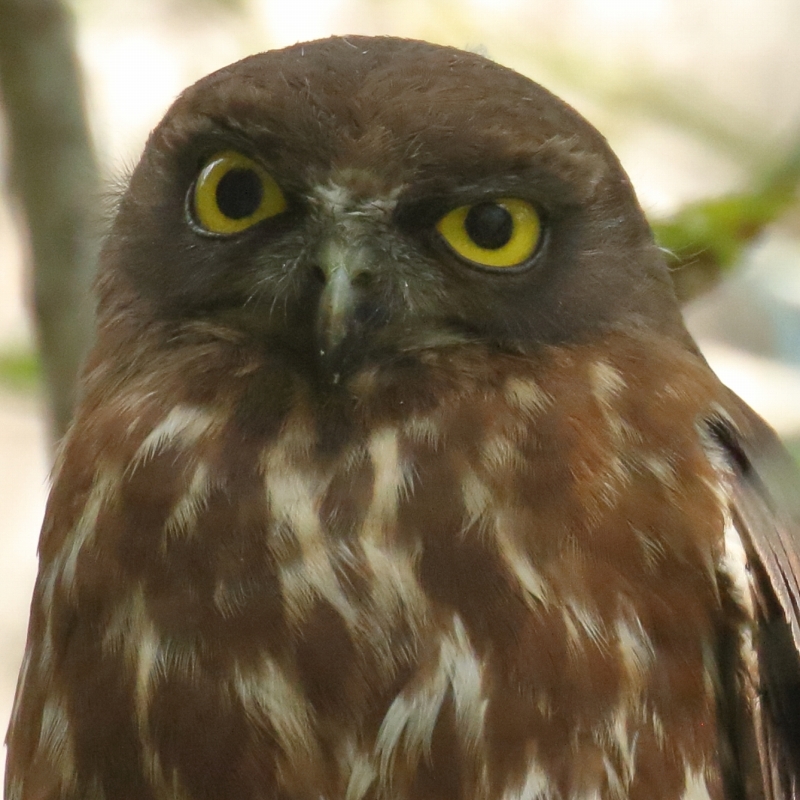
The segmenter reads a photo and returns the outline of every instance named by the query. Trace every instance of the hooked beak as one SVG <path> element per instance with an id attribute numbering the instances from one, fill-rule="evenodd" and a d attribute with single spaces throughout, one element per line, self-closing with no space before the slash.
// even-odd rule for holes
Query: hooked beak
<path id="1" fill-rule="evenodd" d="M 318 265 L 324 275 L 325 285 L 319 300 L 316 330 L 321 357 L 327 357 L 339 347 L 353 328 L 356 310 L 358 306 L 360 293 L 358 286 L 367 274 L 366 266 L 367 256 L 365 250 L 357 245 L 347 244 L 338 239 L 329 239 L 321 247 L 318 259 Z"/>

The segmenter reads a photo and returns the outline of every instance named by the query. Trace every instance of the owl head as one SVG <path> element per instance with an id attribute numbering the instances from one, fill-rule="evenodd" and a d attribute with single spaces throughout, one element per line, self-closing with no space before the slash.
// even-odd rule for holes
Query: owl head
<path id="1" fill-rule="evenodd" d="M 193 330 L 213 330 L 286 355 L 299 369 L 334 378 L 368 363 L 471 342 L 515 352 L 580 339 L 617 326 L 648 326 L 677 337 L 686 337 L 664 265 L 626 175 L 602 136 L 570 107 L 533 82 L 478 55 L 426 43 L 392 38 L 349 37 L 328 39 L 252 56 L 210 75 L 183 92 L 153 132 L 123 198 L 103 255 L 100 282 L 100 329 L 122 349 L 133 339 L 166 346 Z"/>

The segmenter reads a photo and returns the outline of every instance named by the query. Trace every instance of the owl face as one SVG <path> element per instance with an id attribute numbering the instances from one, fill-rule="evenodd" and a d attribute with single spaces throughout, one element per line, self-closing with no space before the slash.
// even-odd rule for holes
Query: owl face
<path id="1" fill-rule="evenodd" d="M 122 202 L 104 260 L 100 314 L 120 317 L 119 297 L 144 325 L 174 328 L 208 320 L 291 357 L 311 370 L 336 377 L 365 363 L 464 342 L 477 342 L 512 351 L 577 339 L 615 325 L 637 323 L 683 332 L 664 268 L 625 174 L 600 135 L 571 109 L 532 82 L 481 57 L 428 44 L 356 37 L 324 41 L 254 56 L 211 75 L 184 92 L 154 132 Z"/>

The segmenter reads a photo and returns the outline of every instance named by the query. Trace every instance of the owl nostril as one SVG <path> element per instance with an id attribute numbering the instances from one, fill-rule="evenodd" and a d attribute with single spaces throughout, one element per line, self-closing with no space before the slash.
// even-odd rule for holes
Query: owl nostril
<path id="1" fill-rule="evenodd" d="M 370 287 L 373 282 L 373 275 L 367 271 L 363 271 L 355 274 L 349 278 L 349 283 L 353 288 L 362 290 Z M 322 267 L 315 265 L 311 267 L 311 274 L 316 281 L 323 285 L 328 283 L 330 276 Z"/>

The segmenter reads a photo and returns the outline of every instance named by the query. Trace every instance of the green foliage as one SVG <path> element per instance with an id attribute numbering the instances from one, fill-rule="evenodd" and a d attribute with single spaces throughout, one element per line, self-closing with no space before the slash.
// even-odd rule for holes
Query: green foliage
<path id="1" fill-rule="evenodd" d="M 38 385 L 41 377 L 40 364 L 35 352 L 25 349 L 17 349 L 0 352 L 0 385 L 19 390 L 34 390 Z"/>
<path id="2" fill-rule="evenodd" d="M 724 270 L 738 261 L 744 247 L 788 206 L 791 198 L 757 194 L 742 194 L 717 198 L 685 206 L 671 219 L 653 225 L 659 245 L 669 251 L 672 257 L 681 262 L 703 255 L 710 258 Z"/>
<path id="3" fill-rule="evenodd" d="M 787 450 L 790 454 L 799 468 L 800 468 L 800 440 L 795 439 L 785 442 Z"/>
<path id="4" fill-rule="evenodd" d="M 679 298 L 685 302 L 713 286 L 735 265 L 740 261 L 744 251 L 763 230 L 797 202 L 796 188 L 800 179 L 800 144 L 772 170 L 750 191 L 689 204 L 685 206 L 670 219 L 651 222 L 657 242 L 666 252 Z"/>

